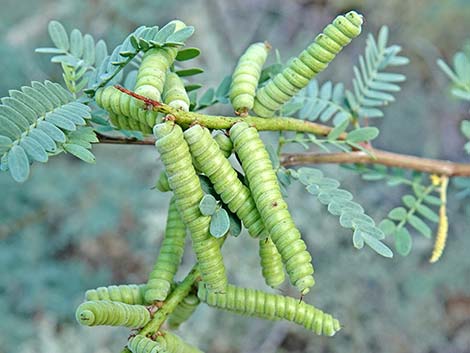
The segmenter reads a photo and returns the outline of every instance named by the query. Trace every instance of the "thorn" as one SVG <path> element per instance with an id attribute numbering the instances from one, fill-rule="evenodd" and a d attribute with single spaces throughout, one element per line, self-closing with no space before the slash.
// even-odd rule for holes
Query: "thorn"
<path id="1" fill-rule="evenodd" d="M 175 121 L 176 119 L 177 118 L 173 115 L 170 114 L 166 115 L 163 119 L 163 121 Z"/>
<path id="2" fill-rule="evenodd" d="M 196 125 L 202 125 L 200 126 L 205 127 L 196 120 L 192 122 L 189 127 L 192 127 Z"/>

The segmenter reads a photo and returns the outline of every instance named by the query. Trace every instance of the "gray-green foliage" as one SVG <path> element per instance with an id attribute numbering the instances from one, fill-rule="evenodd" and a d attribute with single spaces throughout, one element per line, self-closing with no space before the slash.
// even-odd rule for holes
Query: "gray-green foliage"
<path id="1" fill-rule="evenodd" d="M 391 68 L 408 64 L 408 58 L 399 55 L 401 47 L 397 45 L 388 46 L 388 27 L 384 26 L 380 29 L 377 39 L 369 33 L 366 42 L 366 46 L 364 55 L 359 56 L 359 65 L 353 67 L 354 78 L 352 83 L 353 91 L 346 89 L 342 83 L 333 84 L 330 80 L 321 85 L 314 79 L 307 88 L 303 90 L 288 103 L 283 112 L 289 115 L 298 111 L 299 118 L 313 121 L 318 120 L 325 122 L 332 120 L 334 125 L 338 125 L 347 120 L 384 117 L 382 109 L 395 101 L 394 94 L 401 90 L 399 84 L 406 80 L 406 75 L 387 71 Z"/>
<path id="2" fill-rule="evenodd" d="M 87 34 L 83 35 L 80 30 L 74 29 L 68 34 L 62 24 L 57 21 L 50 21 L 48 28 L 49 35 L 55 47 L 47 47 L 35 49 L 37 53 L 48 54 L 55 55 L 51 58 L 51 62 L 61 64 L 63 71 L 63 78 L 67 87 L 73 94 L 77 94 L 87 87 L 90 76 L 97 66 L 101 64 L 108 55 L 107 46 L 103 40 L 96 41 L 91 34 Z"/>
<path id="3" fill-rule="evenodd" d="M 211 103 L 208 105 L 210 105 L 217 101 L 217 96 L 214 91 L 213 91 L 208 94 L 207 95 L 206 99 L 202 100 L 204 102 L 202 103 L 207 102 Z M 362 273 L 366 273 L 368 274 L 367 276 L 365 275 L 363 279 L 363 280 L 365 284 L 367 280 L 370 280 L 370 273 L 367 268 L 363 268 L 363 269 Z M 100 283 L 106 283 L 110 281 L 102 280 L 104 281 L 100 281 Z M 205 107 L 205 106 L 206 105 L 203 104 L 199 105 L 200 108 Z M 382 275 L 380 276 L 385 277 L 385 272 L 380 274 Z M 380 275 L 377 275 L 377 283 L 379 280 Z M 395 300 L 398 302 L 397 305 L 400 304 L 401 306 L 401 303 L 399 303 L 399 300 Z M 97 219 L 93 219 L 94 222 L 97 222 Z M 463 192 L 465 192 L 465 190 L 467 189 L 463 188 Z M 329 115 L 325 113 L 325 117 Z M 89 287 L 92 287 L 94 285 L 89 285 Z M 11 308 L 6 308 L 6 310 L 9 310 Z M 338 265 L 338 267 L 341 267 L 341 265 Z M 28 242 L 25 242 L 25 246 L 26 244 Z M 221 94 L 220 97 L 223 97 Z M 394 299 L 398 299 L 396 298 L 394 297 Z M 100 211 L 104 212 L 103 210 Z M 55 261 L 50 261 L 52 262 L 56 261 L 54 260 Z M 80 80 L 80 78 L 77 79 Z M 69 182 L 72 183 L 72 181 Z M 358 264 L 357 264 L 358 266 L 360 265 Z M 360 272 L 359 269 L 358 272 Z M 338 271 L 337 271 L 338 273 L 340 272 Z M 350 292 L 350 290 L 347 291 Z M 356 305 L 352 306 L 355 307 L 355 306 Z M 390 313 L 393 314 L 395 313 Z M 215 96 L 215 100 L 214 98 Z"/>
<path id="4" fill-rule="evenodd" d="M 199 206 L 202 215 L 211 216 L 210 227 L 210 231 L 211 235 L 217 238 L 223 237 L 233 226 L 228 212 L 220 205 L 218 205 L 217 199 L 211 194 L 206 194 L 201 200 Z M 234 230 L 235 235 L 234 236 L 238 235 L 240 231 Z M 236 215 L 232 215 L 233 217 L 237 218 Z M 240 223 L 239 219 L 236 225 Z"/>
<path id="5" fill-rule="evenodd" d="M 296 96 L 291 101 L 284 114 L 289 115 L 298 110 L 298 114 L 299 118 L 312 121 L 319 120 L 325 122 L 332 120 L 334 125 L 338 125 L 345 120 L 350 120 L 352 117 L 351 113 L 345 105 L 345 91 L 343 83 L 333 84 L 330 80 L 320 86 L 317 80 L 313 80 L 310 84 Z"/>
<path id="6" fill-rule="evenodd" d="M 359 66 L 354 66 L 353 91 L 346 91 L 346 95 L 349 107 L 358 118 L 372 118 L 383 117 L 382 108 L 395 101 L 394 93 L 400 91 L 400 87 L 397 83 L 403 82 L 406 78 L 404 75 L 384 71 L 390 67 L 405 65 L 409 63 L 409 59 L 400 55 L 401 47 L 397 45 L 387 46 L 388 38 L 388 29 L 385 25 L 379 32 L 377 39 L 370 34 L 368 35 L 366 45 L 364 56 L 359 56 Z"/>
<path id="7" fill-rule="evenodd" d="M 1 99 L 0 112 L 0 170 L 5 171 L 9 170 L 12 177 L 19 182 L 23 182 L 28 178 L 30 171 L 30 164 L 34 161 L 45 163 L 50 155 L 55 155 L 64 151 L 68 152 L 89 163 L 93 163 L 95 159 L 90 151 L 92 142 L 98 141 L 92 128 L 85 127 L 90 116 L 90 111 L 87 106 L 75 101 L 69 92 L 56 83 L 45 81 L 44 83 L 33 82 L 31 87 L 27 86 L 22 87 L 21 91 L 15 90 L 10 91 L 10 96 Z"/>
<path id="8" fill-rule="evenodd" d="M 323 205 L 327 206 L 328 212 L 338 217 L 342 227 L 353 229 L 353 243 L 356 248 L 361 249 L 366 244 L 376 252 L 385 257 L 392 257 L 393 253 L 382 241 L 385 237 L 384 233 L 380 228 L 376 226 L 375 222 L 370 216 L 366 215 L 362 206 L 352 200 L 353 196 L 350 192 L 339 188 L 340 184 L 336 179 L 325 177 L 321 171 L 317 169 L 303 167 L 296 171 L 291 171 L 300 182 L 305 185 L 308 192 L 316 197 Z"/>
<path id="9" fill-rule="evenodd" d="M 413 240 L 411 236 L 410 229 L 428 238 L 432 238 L 432 228 L 427 224 L 435 225 L 439 220 L 439 215 L 432 209 L 438 207 L 441 203 L 440 198 L 436 195 L 437 187 L 433 185 L 430 181 L 426 182 L 421 173 L 415 173 L 410 176 L 406 174 L 403 170 L 384 167 L 385 166 L 362 166 L 348 166 L 349 169 L 360 173 L 363 179 L 369 181 L 385 181 L 390 186 L 406 185 L 412 192 L 401 197 L 402 205 L 394 208 L 388 212 L 387 218 L 380 222 L 379 227 L 386 236 L 393 236 L 395 243 L 395 247 L 398 253 L 404 256 L 408 255 L 412 249 Z"/>
<path id="10" fill-rule="evenodd" d="M 470 45 L 466 45 L 463 50 L 456 53 L 453 58 L 453 69 L 443 60 L 438 58 L 437 64 L 448 77 L 451 80 L 452 84 L 451 92 L 454 97 L 466 101 L 470 101 Z M 470 120 L 464 120 L 461 124 L 461 133 L 470 141 Z M 467 142 L 464 147 L 466 151 L 470 154 L 470 142 Z"/>
<path id="11" fill-rule="evenodd" d="M 86 92 L 91 94 L 99 88 L 108 85 L 116 84 L 122 80 L 123 74 L 122 69 L 134 59 L 140 52 L 148 50 L 152 48 L 158 48 L 166 46 L 179 47 L 185 44 L 183 42 L 193 34 L 194 30 L 193 26 L 188 26 L 175 32 L 175 24 L 171 22 L 161 28 L 155 26 L 151 27 L 143 26 L 138 27 L 135 31 L 128 35 L 122 43 L 115 47 L 112 53 L 103 60 L 91 78 Z"/>

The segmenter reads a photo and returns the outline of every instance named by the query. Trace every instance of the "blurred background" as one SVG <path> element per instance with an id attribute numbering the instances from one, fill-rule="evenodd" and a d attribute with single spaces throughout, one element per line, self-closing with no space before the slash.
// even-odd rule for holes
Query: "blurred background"
<path id="1" fill-rule="evenodd" d="M 466 0 L 418 0 L 412 1 L 386 0 L 233 0 L 229 1 L 99 0 L 1 0 L 0 27 L 0 96 L 33 80 L 51 79 L 61 83 L 60 68 L 49 63 L 49 57 L 34 54 L 34 48 L 48 46 L 47 23 L 52 19 L 61 20 L 69 31 L 75 28 L 106 40 L 111 48 L 140 24 L 161 25 L 176 17 L 197 28 L 190 45 L 203 49 L 198 64 L 207 71 L 197 79 L 213 86 L 232 70 L 239 55 L 252 41 L 269 40 L 284 59 L 296 54 L 337 14 L 354 9 L 366 15 L 365 32 L 375 33 L 384 23 L 390 27 L 390 43 L 401 44 L 412 63 L 402 70 L 409 77 L 395 103 L 386 109 L 385 119 L 376 122 L 382 131 L 375 145 L 392 151 L 457 161 L 465 159 L 458 122 L 469 117 L 468 109 L 448 95 L 447 80 L 434 63 L 439 56 L 448 60 L 469 39 L 470 3 Z M 23 185 L 16 184 L 5 172 L 0 178 L 0 352 L 45 352 L 49 353 L 120 352 L 129 331 L 110 328 L 82 328 L 75 322 L 74 312 L 86 289 L 104 285 L 145 282 L 161 241 L 169 196 L 151 189 L 161 169 L 152 146 L 94 146 L 98 164 L 89 165 L 63 155 L 50 161 L 46 166 L 36 165 L 30 179 Z M 294 216 L 314 257 L 317 285 L 305 300 L 336 314 L 345 327 L 334 339 L 317 337 L 293 325 L 243 318 L 201 306 L 191 320 L 180 328 L 180 335 L 205 351 L 223 353 L 285 352 L 470 353 L 470 202 L 449 194 L 450 234 L 447 248 L 440 262 L 431 266 L 427 261 L 433 245 L 430 240 L 415 235 L 413 252 L 406 259 L 398 255 L 392 260 L 381 258 L 367 249 L 359 252 L 352 247 L 351 234 L 313 198 L 306 198 L 302 188 L 294 185 L 288 200 Z M 356 175 L 336 166 L 321 166 L 325 173 L 339 178 L 342 183 L 378 222 L 396 205 L 405 189 L 385 187 L 381 182 L 364 182 Z M 224 253 L 231 281 L 255 288 L 262 279 L 252 269 L 258 266 L 257 243 L 245 236 L 227 243 Z M 318 79 L 341 81 L 350 87 L 353 65 L 364 48 L 365 34 L 350 45 Z M 188 251 L 180 276 L 192 265 L 193 259 Z"/>

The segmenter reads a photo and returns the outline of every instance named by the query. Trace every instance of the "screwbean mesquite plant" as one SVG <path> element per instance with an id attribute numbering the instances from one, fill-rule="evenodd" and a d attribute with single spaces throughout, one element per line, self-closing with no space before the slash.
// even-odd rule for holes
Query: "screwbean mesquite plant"
<path id="1" fill-rule="evenodd" d="M 189 318 L 201 303 L 217 309 L 268 320 L 288 320 L 318 335 L 334 336 L 342 327 L 339 320 L 302 299 L 314 286 L 315 249 L 309 251 L 285 201 L 290 184 L 298 181 L 346 228 L 351 229 L 353 245 L 358 249 L 367 246 L 381 256 L 392 257 L 394 252 L 387 244 L 387 236 L 393 239 L 396 252 L 405 256 L 412 250 L 412 233 L 418 233 L 436 240 L 429 262 L 436 262 L 443 253 L 448 232 L 447 193 L 450 179 L 460 175 L 458 186 L 470 189 L 464 178 L 470 176 L 470 165 L 395 154 L 373 148 L 371 141 L 380 134 L 372 119 L 383 117 L 386 105 L 393 103 L 405 77 L 398 69 L 409 62 L 398 45 L 388 45 L 388 27 L 382 27 L 377 36 L 368 34 L 364 53 L 352 69 L 352 88 L 346 89 L 344 83 L 320 82 L 315 79 L 352 40 L 363 32 L 363 16 L 353 11 L 334 19 L 299 55 L 283 63 L 278 56 L 274 64 L 266 65 L 273 47 L 267 42 L 254 43 L 241 55 L 231 75 L 222 79 L 219 87 L 207 89 L 199 95 L 202 85 L 192 82 L 194 76 L 203 72 L 201 68 L 180 65 L 200 55 L 200 49 L 185 46 L 195 29 L 176 19 L 162 27 L 140 26 L 110 53 L 105 42 L 75 29 L 68 33 L 58 21 L 49 22 L 49 33 L 54 47 L 37 49 L 38 53 L 53 55 L 51 61 L 62 66 L 65 86 L 54 82 L 34 82 L 0 99 L 0 168 L 19 182 L 27 181 L 33 162 L 45 163 L 53 155 L 69 153 L 88 163 L 95 163 L 91 145 L 101 143 L 154 144 L 164 169 L 155 184 L 158 191 L 171 193 L 164 239 L 154 266 L 149 272 L 147 283 L 103 287 L 87 290 L 84 301 L 76 310 L 77 321 L 85 326 L 106 325 L 133 328 L 124 352 L 200 352 L 164 327 L 165 321 L 170 329 L 176 329 Z M 411 192 L 378 224 L 337 180 L 312 167 L 289 168 L 316 163 L 338 163 L 369 181 L 385 181 L 390 185 L 406 185 Z M 268 287 L 279 288 L 287 279 L 298 292 L 297 297 L 275 294 L 268 288 L 264 290 L 246 288 L 241 284 L 229 283 L 221 247 L 240 235 L 243 227 L 259 246 L 260 270 Z M 456 54 L 453 70 L 442 60 L 437 63 L 454 83 L 453 94 L 459 98 L 470 101 L 470 54 L 469 50 Z M 182 281 L 175 280 L 188 234 L 197 260 L 193 268 Z M 235 114 L 231 116 L 206 115 L 203 109 L 230 104 Z M 292 144 L 323 149 L 323 153 L 312 152 L 284 154 L 284 146 Z M 265 146 L 259 131 L 277 131 L 277 147 Z M 470 139 L 470 124 L 464 120 L 461 132 Z"/>

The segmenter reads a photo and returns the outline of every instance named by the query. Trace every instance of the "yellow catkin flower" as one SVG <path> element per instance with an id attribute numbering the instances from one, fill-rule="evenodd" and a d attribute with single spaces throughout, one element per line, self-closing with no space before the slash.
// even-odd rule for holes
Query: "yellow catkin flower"
<path id="1" fill-rule="evenodd" d="M 448 219 L 446 213 L 447 191 L 448 181 L 448 177 L 443 176 L 439 178 L 438 186 L 440 183 L 440 193 L 441 205 L 439 211 L 439 222 L 438 229 L 433 250 L 430 260 L 429 259 L 430 263 L 434 263 L 438 261 L 442 254 L 445 247 L 448 233 Z M 431 178 L 433 185 L 437 185 L 435 183 L 435 175 L 434 174 Z"/>
<path id="2" fill-rule="evenodd" d="M 434 174 L 430 176 L 431 182 L 433 186 L 439 186 L 441 183 L 441 177 L 438 175 Z"/>

